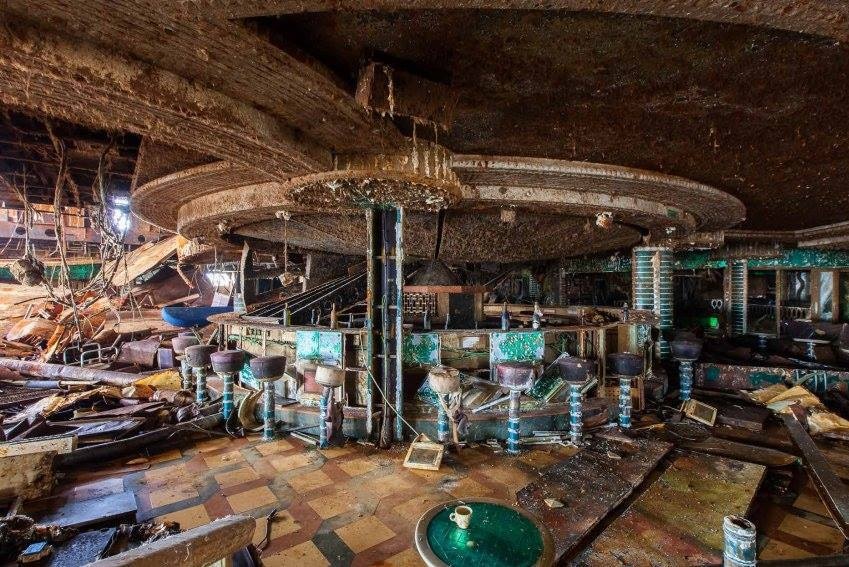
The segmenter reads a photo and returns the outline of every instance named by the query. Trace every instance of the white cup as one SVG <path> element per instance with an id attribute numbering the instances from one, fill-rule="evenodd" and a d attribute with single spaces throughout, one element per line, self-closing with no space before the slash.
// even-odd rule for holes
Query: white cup
<path id="1" fill-rule="evenodd" d="M 468 529 L 472 515 L 472 509 L 468 506 L 462 505 L 456 507 L 453 513 L 449 517 L 449 519 L 462 529 Z"/>

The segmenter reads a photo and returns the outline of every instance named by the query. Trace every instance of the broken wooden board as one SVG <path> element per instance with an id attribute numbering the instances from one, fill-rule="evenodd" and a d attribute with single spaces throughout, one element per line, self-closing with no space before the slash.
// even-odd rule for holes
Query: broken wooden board
<path id="1" fill-rule="evenodd" d="M 61 435 L 18 441 L 9 442 L 0 444 L 0 457 L 9 457 L 19 455 L 48 452 L 53 451 L 59 454 L 66 454 L 76 449 L 77 445 L 77 437 L 72 434 L 63 434 Z"/>
<path id="2" fill-rule="evenodd" d="M 720 457 L 697 454 L 678 456 L 672 464 L 629 508 L 595 539 L 590 547 L 580 555 L 576 562 L 587 566 L 628 565 L 640 565 L 665 566 L 723 564 L 723 518 L 728 515 L 745 516 L 766 470 L 763 466 Z"/>
<path id="3" fill-rule="evenodd" d="M 517 494 L 517 500 L 520 506 L 540 518 L 551 531 L 555 546 L 555 563 L 571 552 L 578 543 L 615 508 L 624 501 L 658 464 L 661 459 L 671 450 L 673 444 L 646 439 L 635 439 L 623 444 L 606 438 L 593 443 L 571 457 L 544 470 L 539 480 L 521 489 Z M 565 504 L 562 508 L 550 508 L 544 501 L 550 497 Z"/>
<path id="4" fill-rule="evenodd" d="M 11 501 L 20 496 L 24 501 L 43 497 L 51 493 L 55 483 L 55 479 L 53 471 L 53 463 L 56 452 L 41 452 L 0 458 L 0 502 Z"/>
<path id="5" fill-rule="evenodd" d="M 747 429 L 758 432 L 763 430 L 764 424 L 771 414 L 771 411 L 764 407 L 749 405 L 741 405 L 736 404 L 726 406 L 721 408 L 717 417 L 717 424 L 726 425 Z"/>
<path id="6" fill-rule="evenodd" d="M 710 454 L 773 467 L 789 466 L 799 460 L 795 455 L 774 449 L 741 443 L 716 437 L 709 437 L 700 441 L 682 440 L 677 441 L 677 447 L 693 451 Z"/>
<path id="7" fill-rule="evenodd" d="M 114 276 L 111 283 L 117 287 L 122 287 L 160 265 L 166 260 L 177 254 L 177 235 L 160 240 L 155 243 L 149 242 L 129 253 L 123 258 L 105 264 L 101 271 L 108 276 L 114 272 Z"/>
<path id="8" fill-rule="evenodd" d="M 82 528 L 87 526 L 113 524 L 126 519 L 134 523 L 137 507 L 134 494 L 130 492 L 122 492 L 101 497 L 77 501 L 67 501 L 61 496 L 43 499 L 27 506 L 26 513 L 35 519 L 39 523 L 64 527 Z"/>

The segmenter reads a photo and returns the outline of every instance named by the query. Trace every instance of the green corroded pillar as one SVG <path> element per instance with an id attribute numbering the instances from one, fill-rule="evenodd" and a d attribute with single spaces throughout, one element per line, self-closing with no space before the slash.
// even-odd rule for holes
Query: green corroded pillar
<path id="1" fill-rule="evenodd" d="M 731 260 L 727 263 L 730 274 L 730 303 L 729 307 L 730 329 L 730 335 L 745 335 L 747 331 L 747 260 L 743 259 L 741 260 Z"/>
<path id="2" fill-rule="evenodd" d="M 634 308 L 652 310 L 659 319 L 658 326 L 660 334 L 656 347 L 656 356 L 662 359 L 668 359 L 671 354 L 669 340 L 673 326 L 673 253 L 671 249 L 666 247 L 636 247 L 633 251 L 632 273 L 633 299 Z"/>

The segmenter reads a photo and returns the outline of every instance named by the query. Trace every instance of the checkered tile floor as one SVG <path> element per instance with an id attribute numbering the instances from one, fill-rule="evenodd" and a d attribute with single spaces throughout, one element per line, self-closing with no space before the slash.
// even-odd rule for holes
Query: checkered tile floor
<path id="1" fill-rule="evenodd" d="M 116 464 L 115 475 L 100 470 L 101 480 L 85 483 L 83 474 L 64 488 L 80 495 L 125 490 L 135 491 L 141 521 L 154 518 L 178 521 L 185 530 L 233 513 L 249 514 L 259 519 L 254 540 L 259 543 L 266 531 L 265 516 L 276 507 L 279 513 L 272 525 L 271 542 L 262 555 L 265 566 L 281 565 L 421 565 L 416 552 L 411 548 L 414 525 L 425 510 L 441 502 L 471 496 L 489 496 L 513 502 L 517 490 L 534 479 L 537 471 L 571 454 L 571 449 L 561 448 L 530 451 L 515 459 L 482 446 L 465 450 L 459 455 L 447 455 L 440 471 L 414 471 L 403 467 L 404 450 L 382 451 L 356 444 L 321 451 L 306 447 L 296 439 L 282 439 L 268 444 L 252 439 L 215 438 L 182 450 L 172 450 L 153 457 L 149 469 L 127 473 Z"/>

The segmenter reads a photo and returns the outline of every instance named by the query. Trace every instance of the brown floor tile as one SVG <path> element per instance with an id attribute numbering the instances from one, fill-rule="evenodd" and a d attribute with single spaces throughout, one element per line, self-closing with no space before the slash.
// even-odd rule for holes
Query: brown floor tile
<path id="1" fill-rule="evenodd" d="M 198 493 L 196 489 L 192 484 L 186 483 L 168 484 L 162 488 L 150 489 L 149 498 L 152 508 L 157 508 L 185 500 L 196 498 L 198 497 Z"/>
<path id="2" fill-rule="evenodd" d="M 194 448 L 201 453 L 206 453 L 219 450 L 228 447 L 232 441 L 227 437 L 216 437 L 195 444 Z"/>
<path id="3" fill-rule="evenodd" d="M 356 476 L 367 473 L 379 467 L 379 465 L 367 459 L 361 458 L 351 460 L 337 463 L 337 466 L 350 476 Z"/>
<path id="4" fill-rule="evenodd" d="M 271 490 L 267 487 L 263 486 L 235 494 L 227 497 L 226 499 L 234 513 L 239 514 L 257 508 L 277 503 L 277 498 Z"/>
<path id="5" fill-rule="evenodd" d="M 308 505 L 323 519 L 328 519 L 352 509 L 356 507 L 358 501 L 357 497 L 347 491 L 340 491 L 308 501 Z"/>
<path id="6" fill-rule="evenodd" d="M 414 548 L 410 548 L 396 554 L 381 562 L 381 564 L 391 567 L 418 567 L 426 565 L 418 553 Z"/>
<path id="7" fill-rule="evenodd" d="M 295 490 L 300 493 L 305 493 L 331 484 L 333 481 L 326 473 L 321 470 L 317 470 L 308 472 L 287 479 L 287 483 Z"/>
<path id="8" fill-rule="evenodd" d="M 269 556 L 262 556 L 263 567 L 322 567 L 331 565 L 312 541 L 307 541 L 283 551 Z"/>
<path id="9" fill-rule="evenodd" d="M 470 478 L 462 478 L 453 488 L 449 487 L 445 489 L 456 498 L 460 499 L 479 496 L 486 496 L 492 493 L 492 490 L 488 487 Z"/>
<path id="10" fill-rule="evenodd" d="M 174 521 L 178 522 L 182 530 L 188 530 L 209 523 L 211 520 L 203 504 L 194 506 L 163 515 L 158 517 L 156 521 Z"/>
<path id="11" fill-rule="evenodd" d="M 336 533 L 353 552 L 359 553 L 369 548 L 379 544 L 395 536 L 394 532 L 384 524 L 376 516 L 367 516 L 363 518 L 335 530 Z"/>
<path id="12" fill-rule="evenodd" d="M 146 470 L 144 477 L 147 484 L 152 487 L 157 484 L 166 483 L 185 482 L 189 480 L 192 476 L 189 472 L 184 464 L 178 464 Z"/>
<path id="13" fill-rule="evenodd" d="M 450 497 L 443 493 L 432 493 L 416 496 L 395 507 L 394 511 L 410 522 L 417 522 L 424 512 L 442 502 L 450 500 Z"/>
<path id="14" fill-rule="evenodd" d="M 293 445 L 288 441 L 283 439 L 270 442 L 263 442 L 257 443 L 254 447 L 259 453 L 265 456 L 293 449 Z"/>
<path id="15" fill-rule="evenodd" d="M 814 555 L 811 553 L 775 539 L 770 539 L 758 555 L 758 560 L 785 559 L 791 559 L 811 557 Z"/>
<path id="16" fill-rule="evenodd" d="M 829 513 L 822 501 L 816 493 L 802 492 L 796 500 L 793 505 L 796 508 L 817 514 L 825 517 L 829 517 Z"/>
<path id="17" fill-rule="evenodd" d="M 280 510 L 272 523 L 270 538 L 271 541 L 288 534 L 301 530 L 301 524 L 297 522 L 287 510 Z M 267 517 L 264 516 L 257 519 L 255 533 L 253 538 L 253 542 L 256 546 L 266 535 Z"/>
<path id="18" fill-rule="evenodd" d="M 245 460 L 244 456 L 238 451 L 229 451 L 223 453 L 212 455 L 204 454 L 203 459 L 207 466 L 212 469 L 238 463 L 244 462 Z"/>
<path id="19" fill-rule="evenodd" d="M 151 465 L 160 463 L 167 462 L 179 459 L 183 456 L 180 450 L 175 448 L 171 450 L 160 452 L 150 456 L 148 461 Z"/>
<path id="20" fill-rule="evenodd" d="M 345 447 L 332 447 L 327 449 L 323 449 L 319 450 L 326 458 L 331 459 L 347 455 L 353 453 L 358 449 L 354 446 L 347 446 Z"/>
<path id="21" fill-rule="evenodd" d="M 256 480 L 260 478 L 252 468 L 248 466 L 246 466 L 233 471 L 215 474 L 214 478 L 221 488 L 225 488 L 242 484 Z"/>
<path id="22" fill-rule="evenodd" d="M 842 548 L 843 540 L 842 534 L 835 528 L 829 527 L 813 521 L 797 516 L 791 515 L 787 515 L 779 526 L 779 530 L 817 544 L 836 552 Z"/>
<path id="23" fill-rule="evenodd" d="M 560 458 L 544 451 L 536 450 L 531 450 L 519 456 L 519 460 L 537 469 L 541 469 L 551 465 L 561 460 Z"/>
<path id="24" fill-rule="evenodd" d="M 412 488 L 417 484 L 403 473 L 396 473 L 371 480 L 366 484 L 366 488 L 371 492 L 378 497 L 383 497 Z"/>
<path id="25" fill-rule="evenodd" d="M 279 472 L 289 471 L 304 467 L 318 462 L 318 457 L 314 454 L 302 452 L 284 456 L 278 455 L 274 455 L 267 458 L 272 467 Z"/>

